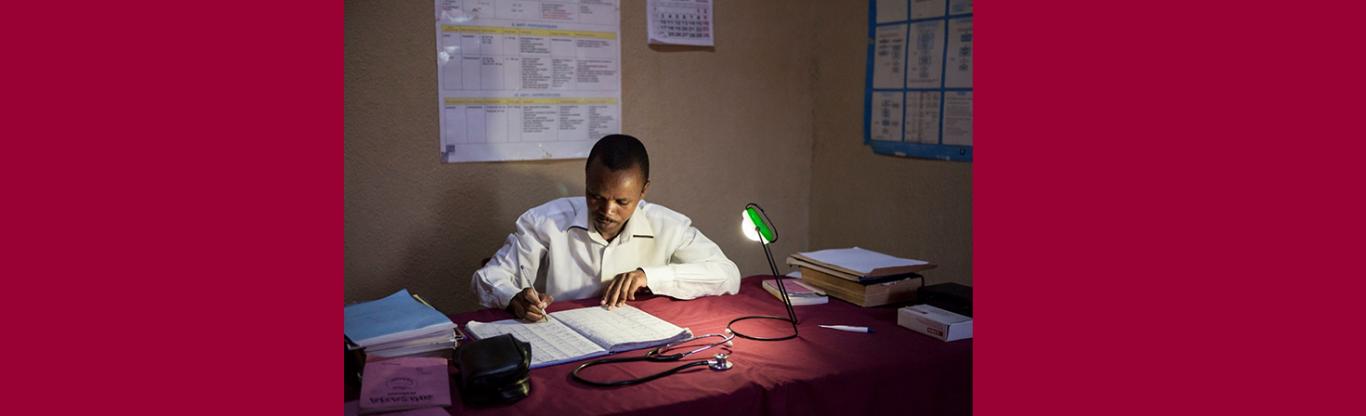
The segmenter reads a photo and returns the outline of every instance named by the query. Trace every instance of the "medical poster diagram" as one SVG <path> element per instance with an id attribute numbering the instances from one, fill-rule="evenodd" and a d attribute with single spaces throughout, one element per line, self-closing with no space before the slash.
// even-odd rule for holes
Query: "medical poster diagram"
<path id="1" fill-rule="evenodd" d="M 571 0 L 549 1 L 509 0 L 435 0 L 440 138 L 442 160 L 447 163 L 584 158 L 598 138 L 621 131 L 620 22 L 619 0 Z"/>
<path id="2" fill-rule="evenodd" d="M 865 90 L 864 140 L 876 153 L 910 157 L 960 161 L 972 161 L 972 90 L 972 0 L 870 0 L 868 62 Z"/>

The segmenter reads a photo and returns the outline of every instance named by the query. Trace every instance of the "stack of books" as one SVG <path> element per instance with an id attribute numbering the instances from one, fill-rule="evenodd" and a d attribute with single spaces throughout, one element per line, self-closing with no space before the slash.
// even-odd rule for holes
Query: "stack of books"
<path id="1" fill-rule="evenodd" d="M 787 292 L 788 298 L 793 306 L 797 306 L 823 304 L 828 303 L 828 297 L 824 291 L 807 284 L 799 280 L 801 276 L 797 272 L 787 273 L 788 278 L 782 280 Z M 782 294 L 779 290 L 777 283 L 778 279 L 770 279 L 762 281 L 762 287 L 780 301 L 783 300 Z"/>
<path id="2" fill-rule="evenodd" d="M 362 349 L 368 355 L 388 358 L 449 350 L 458 345 L 459 337 L 455 330 L 456 326 L 450 319 L 414 295 L 403 289 L 385 298 L 346 306 L 344 313 L 344 330 L 349 350 Z"/>
<path id="3" fill-rule="evenodd" d="M 920 260 L 900 258 L 869 250 L 855 247 L 797 253 L 787 257 L 787 265 L 799 267 L 803 282 L 824 291 L 829 295 L 863 307 L 868 307 L 907 302 L 914 299 L 917 289 L 924 285 L 924 278 L 916 272 L 933 269 L 936 265 Z"/>

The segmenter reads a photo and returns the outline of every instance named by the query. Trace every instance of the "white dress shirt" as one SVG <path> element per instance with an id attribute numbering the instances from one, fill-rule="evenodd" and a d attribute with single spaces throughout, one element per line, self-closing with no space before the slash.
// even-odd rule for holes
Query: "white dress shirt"
<path id="1" fill-rule="evenodd" d="M 700 296 L 738 293 L 740 282 L 738 267 L 724 255 L 717 245 L 692 226 L 689 218 L 668 208 L 641 200 L 636 210 L 613 241 L 609 242 L 588 225 L 588 211 L 584 197 L 567 197 L 554 200 L 529 210 L 517 219 L 515 232 L 509 235 L 501 249 L 473 276 L 472 286 L 484 307 L 504 308 L 514 296 L 525 288 L 535 286 L 559 300 L 571 300 L 600 296 L 615 275 L 641 268 L 645 273 L 649 289 L 654 293 L 680 299 L 691 299 Z"/>

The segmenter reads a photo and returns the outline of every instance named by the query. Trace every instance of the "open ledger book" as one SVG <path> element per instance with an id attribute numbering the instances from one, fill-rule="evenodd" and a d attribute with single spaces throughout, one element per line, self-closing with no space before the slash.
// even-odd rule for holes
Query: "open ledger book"
<path id="1" fill-rule="evenodd" d="M 511 334 L 518 339 L 531 344 L 531 368 L 544 367 L 613 353 L 657 346 L 686 339 L 692 336 L 689 329 L 680 327 L 628 305 L 611 310 L 595 306 L 550 313 L 547 321 L 532 323 L 511 319 L 485 323 L 471 320 L 465 328 L 476 338 L 482 339 L 505 334 Z"/>

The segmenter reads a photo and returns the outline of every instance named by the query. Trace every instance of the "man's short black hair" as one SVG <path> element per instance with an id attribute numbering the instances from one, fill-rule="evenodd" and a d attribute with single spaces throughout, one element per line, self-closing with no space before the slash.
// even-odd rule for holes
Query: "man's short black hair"
<path id="1" fill-rule="evenodd" d="M 590 152 L 585 167 L 586 171 L 596 161 L 612 171 L 618 171 L 631 168 L 633 166 L 639 166 L 646 181 L 649 181 L 649 161 L 647 152 L 643 144 L 637 139 L 629 135 L 613 134 L 604 137 L 595 143 Z"/>

